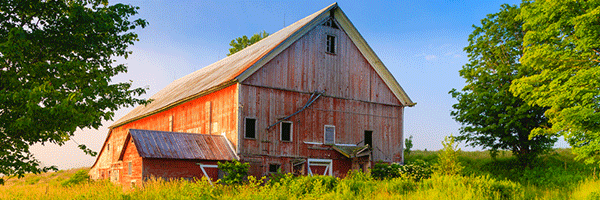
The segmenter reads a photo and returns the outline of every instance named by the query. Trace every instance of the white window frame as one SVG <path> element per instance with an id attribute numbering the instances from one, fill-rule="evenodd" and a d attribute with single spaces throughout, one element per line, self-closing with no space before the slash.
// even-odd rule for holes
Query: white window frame
<path id="1" fill-rule="evenodd" d="M 308 158 L 307 160 L 307 164 L 308 172 L 310 176 L 314 176 L 310 167 L 313 166 L 326 166 L 325 171 L 323 175 L 326 175 L 333 176 L 333 164 L 332 159 L 320 159 Z"/>
<path id="2" fill-rule="evenodd" d="M 291 121 L 282 121 L 280 125 L 280 141 L 288 142 L 292 142 L 293 140 L 293 122 Z M 290 139 L 289 141 L 285 140 L 287 141 L 282 140 L 283 130 L 283 123 L 289 123 L 290 125 Z"/>
<path id="3" fill-rule="evenodd" d="M 256 136 L 258 135 L 257 126 L 258 122 L 256 118 L 254 117 L 245 117 L 244 120 L 244 138 L 247 139 L 255 139 L 259 138 Z M 254 138 L 247 137 L 246 134 L 246 129 L 247 129 L 246 125 L 247 119 L 253 119 L 255 120 L 254 129 L 255 129 L 254 132 Z"/>
<path id="4" fill-rule="evenodd" d="M 333 125 L 324 125 L 324 137 L 323 144 L 335 144 L 335 140 L 336 134 L 335 126 Z M 327 139 L 326 141 L 327 135 L 326 137 L 327 132 L 327 130 L 326 132 L 327 127 L 332 127 L 334 131 L 333 132 L 333 142 L 331 143 L 327 143 Z"/>
<path id="5" fill-rule="evenodd" d="M 206 171 L 205 172 L 205 168 L 218 168 L 218 165 L 208 165 L 200 163 L 197 163 L 197 166 L 198 164 L 200 168 L 203 173 L 203 174 L 208 180 L 211 186 L 213 185 L 212 180 L 211 182 L 211 177 L 209 176 L 208 175 Z"/>

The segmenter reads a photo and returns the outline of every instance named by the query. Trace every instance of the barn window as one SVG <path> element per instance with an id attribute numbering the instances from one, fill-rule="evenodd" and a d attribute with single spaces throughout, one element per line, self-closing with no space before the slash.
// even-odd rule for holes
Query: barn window
<path id="1" fill-rule="evenodd" d="M 245 121 L 245 138 L 255 139 L 256 137 L 256 119 L 252 118 L 246 118 Z"/>
<path id="2" fill-rule="evenodd" d="M 280 172 L 280 169 L 281 165 L 279 164 L 269 164 L 269 172 L 271 173 L 275 173 Z"/>
<path id="3" fill-rule="evenodd" d="M 292 141 L 292 122 L 282 122 L 281 125 L 281 141 Z"/>
<path id="4" fill-rule="evenodd" d="M 335 144 L 335 126 L 331 125 L 325 125 L 324 130 L 324 144 Z"/>
<path id="5" fill-rule="evenodd" d="M 331 35 L 327 35 L 326 38 L 326 52 L 331 54 L 335 54 L 336 53 L 335 44 L 335 36 Z"/>
<path id="6" fill-rule="evenodd" d="M 366 130 L 364 132 L 364 143 L 365 145 L 369 145 L 369 147 L 372 147 L 372 132 L 374 131 L 370 131 Z"/>
<path id="7" fill-rule="evenodd" d="M 132 162 L 128 162 L 128 175 L 132 175 Z"/>
<path id="8" fill-rule="evenodd" d="M 110 151 L 110 143 L 108 143 L 107 146 L 107 151 Z"/>

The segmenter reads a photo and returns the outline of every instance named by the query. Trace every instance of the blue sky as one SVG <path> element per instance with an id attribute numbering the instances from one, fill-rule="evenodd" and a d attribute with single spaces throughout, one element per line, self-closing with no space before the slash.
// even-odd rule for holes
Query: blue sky
<path id="1" fill-rule="evenodd" d="M 404 132 L 406 137 L 412 135 L 415 149 L 437 150 L 442 147 L 441 142 L 445 136 L 458 133 L 460 125 L 450 117 L 451 105 L 457 102 L 447 93 L 453 88 L 461 89 L 464 85 L 464 81 L 457 72 L 469 60 L 462 49 L 468 44 L 467 40 L 474 24 L 478 25 L 485 15 L 499 11 L 501 3 L 517 4 L 521 1 L 512 0 L 500 1 L 483 1 L 338 1 L 338 4 L 397 80 L 413 101 L 417 102 L 417 106 L 405 109 L 405 125 Z M 140 41 L 130 48 L 134 53 L 126 60 L 118 57 L 118 62 L 125 63 L 130 67 L 128 73 L 119 75 L 112 80 L 116 82 L 132 80 L 136 87 L 148 86 L 150 90 L 143 97 L 148 98 L 174 80 L 226 57 L 231 40 L 242 35 L 251 35 L 264 30 L 268 33 L 272 33 L 333 3 L 325 1 L 143 1 L 119 1 L 119 3 L 131 4 L 140 7 L 139 14 L 133 18 L 144 18 L 149 22 L 149 26 L 135 31 L 139 34 Z M 33 146 L 32 150 L 38 159 L 45 165 L 56 165 L 61 169 L 89 166 L 93 164 L 95 158 L 84 155 L 72 140 L 61 147 L 49 144 Z M 98 130 L 78 130 L 74 138 L 77 143 L 82 143 L 98 152 L 106 138 L 108 127 L 113 122 L 105 122 L 103 127 Z M 126 114 L 131 108 L 125 108 L 116 113 L 115 120 Z M 461 143 L 462 150 L 479 150 L 479 148 L 466 147 Z M 561 141 L 558 147 L 567 147 L 566 143 Z"/>

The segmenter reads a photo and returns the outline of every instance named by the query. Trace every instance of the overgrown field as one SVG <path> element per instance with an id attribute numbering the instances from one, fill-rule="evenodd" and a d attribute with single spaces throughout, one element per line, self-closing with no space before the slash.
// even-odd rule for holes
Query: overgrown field
<path id="1" fill-rule="evenodd" d="M 324 176 L 304 177 L 281 176 L 273 179 L 274 181 L 257 180 L 251 177 L 244 185 L 218 185 L 214 187 L 205 181 L 191 182 L 181 180 L 171 181 L 152 180 L 146 183 L 143 188 L 124 190 L 119 186 L 104 181 L 90 182 L 85 179 L 86 169 L 63 171 L 38 175 L 28 175 L 21 179 L 10 179 L 4 186 L 0 186 L 0 199 L 437 199 L 600 199 L 600 183 L 597 166 L 591 166 L 576 162 L 568 149 L 560 149 L 542 157 L 528 168 L 522 167 L 506 152 L 502 153 L 493 161 L 486 152 L 461 152 L 458 158 L 464 167 L 460 175 L 443 175 L 433 172 L 428 179 L 415 180 L 413 176 L 405 176 L 378 181 L 368 174 L 355 173 L 343 179 Z M 437 162 L 438 152 L 415 151 L 407 158 L 407 164 L 426 168 Z"/>

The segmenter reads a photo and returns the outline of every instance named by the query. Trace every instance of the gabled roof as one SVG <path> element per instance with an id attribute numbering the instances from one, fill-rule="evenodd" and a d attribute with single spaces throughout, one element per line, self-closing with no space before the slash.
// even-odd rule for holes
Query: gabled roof
<path id="1" fill-rule="evenodd" d="M 196 98 L 202 96 L 244 80 L 249 77 L 281 52 L 316 26 L 321 24 L 325 20 L 332 16 L 338 21 L 341 27 L 349 36 L 354 43 L 399 100 L 405 106 L 413 106 L 414 104 L 406 94 L 395 79 L 352 24 L 335 2 L 327 7 L 292 24 L 285 28 L 242 50 L 219 61 L 174 81 L 150 98 L 154 100 L 149 104 L 145 106 L 141 105 L 137 107 L 113 124 L 111 128 L 117 127 L 138 119 L 157 113 Z"/>
<path id="2" fill-rule="evenodd" d="M 145 158 L 187 159 L 214 160 L 230 160 L 239 159 L 232 148 L 226 137 L 219 135 L 195 134 L 191 133 L 171 132 L 134 129 L 129 129 L 129 133 L 124 145 L 127 145 L 130 141 L 133 141 L 140 157 Z M 124 146 L 119 157 L 119 161 L 123 159 L 125 148 Z"/>

